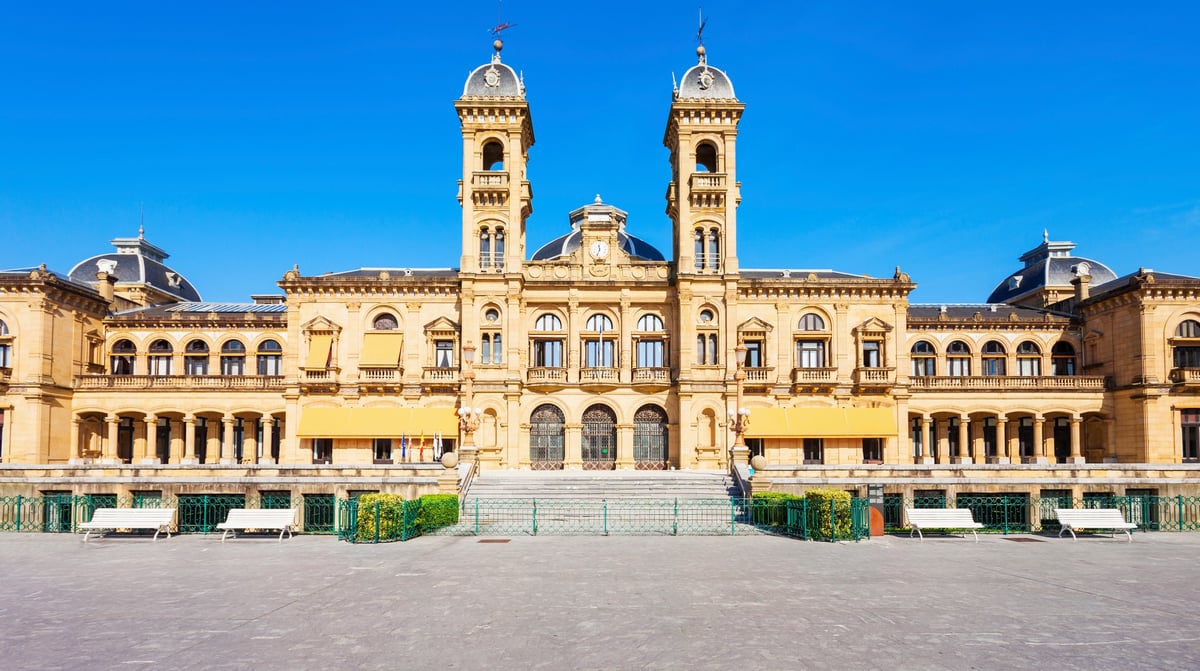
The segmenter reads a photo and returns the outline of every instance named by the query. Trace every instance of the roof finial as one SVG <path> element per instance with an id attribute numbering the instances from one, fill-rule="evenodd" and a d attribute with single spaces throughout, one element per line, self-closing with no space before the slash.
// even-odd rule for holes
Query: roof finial
<path id="1" fill-rule="evenodd" d="M 594 200 L 594 204 L 596 205 L 600 205 L 602 204 L 602 200 L 600 194 L 597 193 Z"/>
<path id="2" fill-rule="evenodd" d="M 140 216 L 139 223 L 138 236 L 140 240 L 144 240 L 144 201 L 140 205 Z"/>
<path id="3" fill-rule="evenodd" d="M 1043 240 L 1044 244 L 1049 242 L 1048 229 L 1044 229 L 1043 234 Z"/>

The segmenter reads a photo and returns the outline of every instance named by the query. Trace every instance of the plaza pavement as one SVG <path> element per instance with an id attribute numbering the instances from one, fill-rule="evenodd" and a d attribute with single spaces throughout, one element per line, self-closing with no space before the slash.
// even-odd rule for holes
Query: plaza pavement
<path id="1" fill-rule="evenodd" d="M 999 535 L 970 539 L 886 537 L 865 542 L 832 544 L 773 537 L 513 537 L 507 544 L 466 537 L 423 537 L 403 544 L 351 545 L 315 535 L 277 542 L 271 537 L 251 537 L 220 543 L 218 536 L 179 536 L 153 542 L 147 537 L 110 537 L 84 544 L 77 535 L 0 534 L 0 667 L 7 671 L 63 669 L 744 669 L 1200 669 L 1200 534 L 1136 533 L 1132 544 L 1102 536 L 1017 542 Z"/>

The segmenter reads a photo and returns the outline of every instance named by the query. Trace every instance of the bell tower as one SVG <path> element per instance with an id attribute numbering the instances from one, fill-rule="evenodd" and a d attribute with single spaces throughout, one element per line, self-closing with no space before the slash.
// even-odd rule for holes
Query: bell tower
<path id="1" fill-rule="evenodd" d="M 737 180 L 736 165 L 737 129 L 744 106 L 735 96 L 732 83 L 724 72 L 707 64 L 705 47 L 697 47 L 698 63 L 687 71 L 675 89 L 663 144 L 671 151 L 672 180 L 667 189 L 667 213 L 674 223 L 673 254 L 679 276 L 736 274 L 738 270 L 736 246 L 736 213 L 740 198 L 740 184 Z"/>
<path id="2" fill-rule="evenodd" d="M 525 256 L 526 221 L 532 212 L 532 192 L 526 174 L 529 148 L 534 144 L 534 136 L 522 77 L 501 61 L 502 42 L 498 39 L 492 43 L 495 51 L 490 62 L 475 69 L 467 79 L 463 94 L 454 104 L 460 120 L 463 143 L 463 173 L 459 185 L 458 199 L 462 208 L 462 252 L 460 270 L 464 273 L 491 273 L 520 272 Z"/>

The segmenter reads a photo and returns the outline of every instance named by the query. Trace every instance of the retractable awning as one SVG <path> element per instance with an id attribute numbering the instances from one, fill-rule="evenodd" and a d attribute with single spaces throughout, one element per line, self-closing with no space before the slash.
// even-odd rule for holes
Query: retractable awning
<path id="1" fill-rule="evenodd" d="M 893 437 L 898 435 L 894 409 L 885 408 L 766 408 L 752 410 L 748 429 L 744 435 L 749 438 L 818 438 Z"/>
<path id="2" fill-rule="evenodd" d="M 328 335 L 314 335 L 311 339 L 307 357 L 305 361 L 305 368 L 312 369 L 322 369 L 327 368 L 329 361 L 332 343 L 332 336 Z"/>
<path id="3" fill-rule="evenodd" d="M 458 423 L 454 408 L 310 408 L 302 410 L 297 436 L 301 438 L 397 438 L 403 436 L 414 437 L 424 435 L 430 437 L 437 433 L 444 437 L 457 437 Z"/>
<path id="4" fill-rule="evenodd" d="M 403 343 L 403 333 L 365 333 L 363 348 L 359 360 L 359 367 L 394 367 L 398 365 Z"/>

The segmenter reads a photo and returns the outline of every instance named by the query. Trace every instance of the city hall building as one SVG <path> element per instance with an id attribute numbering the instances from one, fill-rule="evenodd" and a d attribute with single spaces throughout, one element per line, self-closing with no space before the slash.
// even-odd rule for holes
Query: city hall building
<path id="1" fill-rule="evenodd" d="M 436 459 L 452 451 L 485 474 L 501 470 L 727 470 L 757 454 L 754 488 L 798 489 L 824 484 L 864 492 L 869 481 L 903 494 L 929 490 L 1200 493 L 1200 278 L 1143 269 L 1120 277 L 1100 261 L 1077 256 L 1072 242 L 1014 240 L 1015 267 L 996 269 L 996 289 L 978 304 L 915 305 L 908 302 L 916 281 L 898 268 L 891 278 L 817 269 L 754 269 L 738 253 L 738 229 L 771 224 L 739 220 L 738 127 L 744 107 L 725 72 L 709 64 L 702 49 L 675 89 L 663 138 L 672 169 L 664 177 L 672 247 L 658 250 L 637 236 L 637 221 L 599 197 L 567 214 L 560 238 L 526 240 L 534 190 L 525 172 L 535 132 L 523 79 L 501 59 L 499 42 L 493 57 L 471 73 L 455 106 L 461 126 L 461 255 L 441 268 L 362 268 L 312 276 L 295 267 L 282 273 L 279 293 L 236 304 L 204 302 L 199 291 L 142 232 L 60 273 L 43 266 L 0 272 L 0 494 L 286 490 L 344 495 L 353 490 L 433 491 L 446 472 Z"/>

